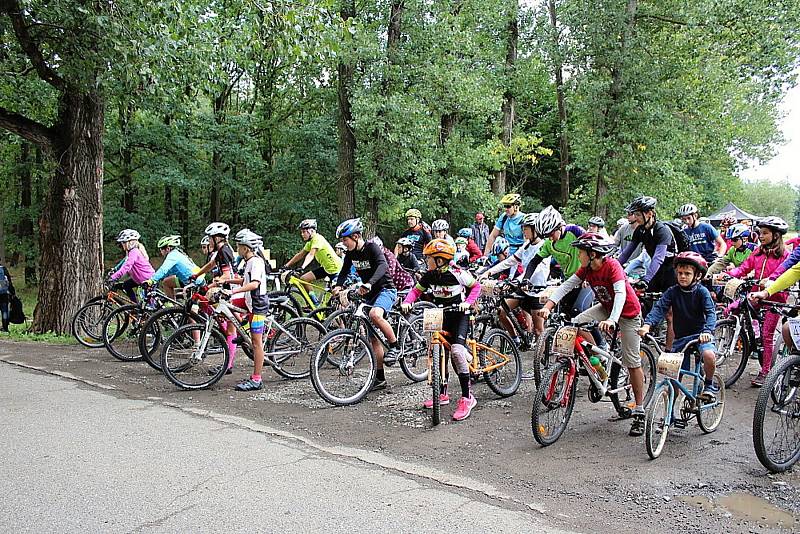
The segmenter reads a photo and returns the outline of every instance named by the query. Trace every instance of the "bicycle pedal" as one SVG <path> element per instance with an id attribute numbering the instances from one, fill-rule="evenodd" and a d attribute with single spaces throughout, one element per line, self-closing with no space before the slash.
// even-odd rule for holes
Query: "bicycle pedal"
<path id="1" fill-rule="evenodd" d="M 674 419 L 672 423 L 675 428 L 678 429 L 686 429 L 688 425 L 688 422 L 684 419 Z"/>

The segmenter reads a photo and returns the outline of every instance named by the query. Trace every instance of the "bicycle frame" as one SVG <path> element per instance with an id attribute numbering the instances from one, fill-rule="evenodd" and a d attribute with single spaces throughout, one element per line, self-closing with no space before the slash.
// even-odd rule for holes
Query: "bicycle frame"
<path id="1" fill-rule="evenodd" d="M 310 308 L 312 312 L 329 305 L 331 298 L 331 293 L 328 291 L 327 284 L 317 284 L 314 282 L 305 281 L 296 276 L 291 276 L 286 286 L 291 286 L 297 289 L 303 299 L 303 303 Z M 321 290 L 323 295 L 319 302 L 320 303 L 315 303 L 308 288 L 313 287 Z"/>

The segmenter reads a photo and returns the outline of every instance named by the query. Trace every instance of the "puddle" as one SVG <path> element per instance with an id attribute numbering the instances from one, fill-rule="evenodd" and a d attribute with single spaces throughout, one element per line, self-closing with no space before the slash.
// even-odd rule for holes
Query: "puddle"
<path id="1" fill-rule="evenodd" d="M 781 509 L 764 499 L 740 492 L 730 494 L 720 497 L 714 501 L 704 496 L 678 496 L 676 499 L 701 509 L 706 512 L 723 511 L 728 512 L 738 519 L 758 523 L 763 525 L 787 528 L 800 526 L 800 521 L 790 513 Z"/>

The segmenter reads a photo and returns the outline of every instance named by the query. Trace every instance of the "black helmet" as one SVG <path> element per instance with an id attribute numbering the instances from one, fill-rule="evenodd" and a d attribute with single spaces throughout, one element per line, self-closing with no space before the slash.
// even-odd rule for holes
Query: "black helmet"
<path id="1" fill-rule="evenodd" d="M 634 199 L 628 206 L 627 211 L 630 213 L 638 211 L 643 212 L 647 211 L 651 211 L 655 209 L 657 204 L 657 200 L 653 197 L 647 196 L 641 196 Z"/>

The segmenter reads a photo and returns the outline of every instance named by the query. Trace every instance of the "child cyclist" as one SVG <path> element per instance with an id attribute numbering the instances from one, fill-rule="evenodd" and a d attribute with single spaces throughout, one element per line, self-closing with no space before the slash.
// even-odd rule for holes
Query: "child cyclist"
<path id="1" fill-rule="evenodd" d="M 729 241 L 730 245 L 725 255 L 715 260 L 709 268 L 708 273 L 708 277 L 722 272 L 726 269 L 731 267 L 738 267 L 748 258 L 755 248 L 753 244 L 749 242 L 750 234 L 750 230 L 747 226 L 740 224 L 734 224 L 727 230 L 726 237 Z"/>
<path id="2" fill-rule="evenodd" d="M 458 305 L 458 310 L 447 311 L 444 315 L 443 330 L 451 334 L 451 360 L 458 377 L 461 388 L 461 397 L 452 418 L 459 421 L 467 418 L 477 403 L 470 390 L 470 375 L 468 363 L 470 355 L 466 347 L 466 339 L 469 328 L 469 320 L 465 313 L 477 300 L 480 294 L 480 284 L 469 272 L 458 267 L 452 263 L 455 253 L 455 247 L 444 239 L 434 239 L 427 244 L 423 251 L 428 267 L 417 284 L 407 296 L 401 306 L 404 313 L 409 313 L 414 302 L 426 291 L 431 291 L 434 304 L 445 306 Z M 440 395 L 440 404 L 449 404 L 449 396 L 445 390 Z M 430 399 L 423 403 L 424 407 L 430 409 L 434 402 Z"/>
<path id="3" fill-rule="evenodd" d="M 673 350 L 680 353 L 689 343 L 698 339 L 699 343 L 698 349 L 702 355 L 705 378 L 704 388 L 700 397 L 709 402 L 714 401 L 720 388 L 712 382 L 716 364 L 715 357 L 716 350 L 713 337 L 716 320 L 715 304 L 708 289 L 700 283 L 707 271 L 708 265 L 705 259 L 698 253 L 691 251 L 678 253 L 673 262 L 678 285 L 668 288 L 654 305 L 639 332 L 642 337 L 649 332 L 651 327 L 661 322 L 669 309 L 673 309 L 673 325 L 675 337 L 673 344 Z M 691 363 L 684 360 L 683 367 L 687 368 Z"/>
<path id="4" fill-rule="evenodd" d="M 591 233 L 585 233 L 570 243 L 578 252 L 579 268 L 573 275 L 560 285 L 541 310 L 537 312 L 541 317 L 546 318 L 557 303 L 576 288 L 580 287 L 586 282 L 593 291 L 599 303 L 576 316 L 574 320 L 579 322 L 599 321 L 599 329 L 608 334 L 613 334 L 615 328 L 618 324 L 621 340 L 622 363 L 628 370 L 635 401 L 629 435 L 640 436 L 644 433 L 644 375 L 641 367 L 640 338 L 637 334 L 642 322 L 640 305 L 632 287 L 627 280 L 621 264 L 615 259 L 609 256 L 616 248 L 613 240 Z"/>
<path id="5" fill-rule="evenodd" d="M 114 272 L 109 277 L 110 282 L 116 282 L 127 274 L 130 277 L 121 286 L 131 300 L 136 302 L 136 296 L 134 289 L 139 286 L 152 277 L 154 270 L 149 260 L 149 256 L 145 248 L 140 242 L 140 234 L 136 230 L 126 229 L 119 233 L 116 240 L 126 252 L 126 257 L 123 264 Z"/>
<path id="6" fill-rule="evenodd" d="M 179 235 L 171 235 L 160 238 L 157 245 L 162 256 L 164 256 L 164 260 L 159 268 L 145 283 L 150 285 L 154 285 L 163 280 L 165 293 L 174 299 L 174 291 L 177 286 L 176 280 L 182 286 L 186 286 L 192 282 L 197 278 L 196 274 L 199 270 L 195 263 L 180 249 L 181 239 Z"/>

